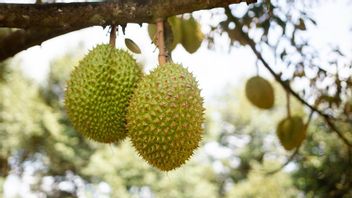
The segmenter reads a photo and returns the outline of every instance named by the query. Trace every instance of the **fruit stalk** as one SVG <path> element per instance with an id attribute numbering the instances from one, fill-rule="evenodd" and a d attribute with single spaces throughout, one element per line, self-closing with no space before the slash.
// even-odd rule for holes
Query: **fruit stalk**
<path id="1" fill-rule="evenodd" d="M 165 49 L 164 31 L 164 23 L 163 19 L 159 18 L 156 22 L 157 32 L 157 44 L 159 51 L 158 62 L 159 60 L 159 65 L 162 65 L 166 63 L 166 57 L 167 55 Z"/>
<path id="2" fill-rule="evenodd" d="M 114 25 L 111 26 L 110 38 L 109 43 L 112 47 L 113 48 L 115 48 L 116 38 L 116 26 Z"/>
<path id="3" fill-rule="evenodd" d="M 287 113 L 287 117 L 290 118 L 291 117 L 290 104 L 290 93 L 286 90 L 285 89 L 286 93 L 286 103 Z"/>

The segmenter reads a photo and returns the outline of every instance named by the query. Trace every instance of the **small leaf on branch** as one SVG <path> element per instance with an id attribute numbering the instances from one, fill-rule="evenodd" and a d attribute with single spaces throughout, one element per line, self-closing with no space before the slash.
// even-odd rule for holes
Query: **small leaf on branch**
<path id="1" fill-rule="evenodd" d="M 128 38 L 125 39 L 125 44 L 128 49 L 134 53 L 139 54 L 141 54 L 141 51 L 138 45 L 132 40 Z"/>
<path id="2" fill-rule="evenodd" d="M 181 43 L 186 50 L 187 51 L 190 53 L 193 53 L 197 51 L 201 44 L 204 38 L 204 35 L 201 30 L 200 24 L 192 17 L 191 18 L 187 20 L 183 20 L 181 25 L 182 33 L 181 39 L 182 37 Z"/>

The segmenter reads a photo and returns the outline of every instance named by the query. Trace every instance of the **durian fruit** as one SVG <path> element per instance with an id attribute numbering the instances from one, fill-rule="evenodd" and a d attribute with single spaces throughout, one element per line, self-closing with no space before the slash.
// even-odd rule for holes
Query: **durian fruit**
<path id="1" fill-rule="evenodd" d="M 276 133 L 281 144 L 286 150 L 291 150 L 299 146 L 305 138 L 306 136 L 306 128 L 301 117 L 299 116 L 294 116 L 290 117 L 287 117 L 280 121 L 277 127 Z"/>
<path id="2" fill-rule="evenodd" d="M 72 71 L 65 93 L 65 106 L 68 116 L 76 130 L 84 136 L 99 142 L 107 143 L 118 142 L 122 140 L 127 136 L 126 127 L 126 114 L 130 98 L 137 85 L 137 82 L 141 79 L 142 71 L 131 55 L 125 51 L 113 48 L 110 45 L 102 44 L 97 46 L 92 50 L 80 61 L 78 66 Z"/>
<path id="3" fill-rule="evenodd" d="M 183 20 L 181 24 L 182 34 L 182 38 L 181 43 L 187 52 L 192 53 L 196 52 L 200 46 L 204 38 L 204 35 L 201 30 L 200 24 L 192 17 L 191 18 L 187 20 Z"/>
<path id="4" fill-rule="evenodd" d="M 150 164 L 164 171 L 168 171 L 176 168 L 184 164 L 186 160 L 190 158 L 194 151 L 199 145 L 203 133 L 202 124 L 204 120 L 203 111 L 203 101 L 195 79 L 185 68 L 178 64 L 171 63 L 167 63 L 159 66 L 148 75 L 143 78 L 139 84 L 131 100 L 127 116 L 127 125 L 129 136 L 133 145 L 139 154 Z"/>
<path id="5" fill-rule="evenodd" d="M 274 103 L 274 91 L 270 83 L 265 79 L 259 76 L 256 76 L 251 78 L 246 82 L 245 89 L 246 96 L 247 98 L 251 103 L 259 108 L 264 109 L 269 109 L 273 107 Z"/>

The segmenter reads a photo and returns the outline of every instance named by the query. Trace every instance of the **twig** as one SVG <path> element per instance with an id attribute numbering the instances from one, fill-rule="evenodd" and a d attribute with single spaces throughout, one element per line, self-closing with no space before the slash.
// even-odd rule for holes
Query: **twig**
<path id="1" fill-rule="evenodd" d="M 157 44 L 159 51 L 158 62 L 159 60 L 159 65 L 161 65 L 165 64 L 167 59 L 167 55 L 165 50 L 165 46 L 164 29 L 164 20 L 159 18 L 156 22 L 157 33 Z"/>
<path id="2" fill-rule="evenodd" d="M 289 92 L 285 90 L 286 94 L 286 103 L 287 115 L 289 119 L 291 117 L 290 102 L 290 96 Z"/>
<path id="3" fill-rule="evenodd" d="M 300 146 L 298 146 L 295 150 L 287 160 L 287 161 L 278 168 L 276 169 L 265 173 L 265 175 L 268 175 L 266 176 L 274 174 L 280 171 L 293 160 L 296 155 L 298 154 Z"/>
<path id="4" fill-rule="evenodd" d="M 334 125 L 329 118 L 330 117 L 324 116 L 323 117 L 324 119 L 327 124 L 330 128 L 331 129 L 342 139 L 344 143 L 350 147 L 352 147 L 352 143 L 350 142 L 349 141 L 342 133 L 342 132 L 338 130 L 338 128 Z"/>
<path id="5" fill-rule="evenodd" d="M 313 110 L 312 109 L 309 115 L 308 119 L 305 125 L 306 127 L 307 128 L 310 123 L 310 122 L 315 111 Z"/>
<path id="6" fill-rule="evenodd" d="M 110 37 L 109 44 L 113 47 L 111 48 L 115 48 L 116 40 L 116 25 L 111 25 L 111 28 Z"/>

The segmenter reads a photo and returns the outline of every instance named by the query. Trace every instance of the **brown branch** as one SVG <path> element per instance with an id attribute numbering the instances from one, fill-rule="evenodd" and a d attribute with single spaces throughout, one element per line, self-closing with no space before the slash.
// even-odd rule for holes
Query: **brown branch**
<path id="1" fill-rule="evenodd" d="M 160 17 L 165 18 L 169 16 L 196 11 L 196 10 L 207 9 L 226 6 L 230 4 L 244 2 L 255 4 L 256 0 L 214 0 L 210 1 L 190 0 L 180 0 L 176 1 L 172 0 L 131 0 L 127 2 L 121 0 L 117 2 L 73 3 L 34 4 L 0 4 L 0 27 L 4 27 L 25 28 L 15 32 L 10 35 L 0 39 L 0 62 L 16 54 L 21 51 L 33 46 L 38 45 L 47 40 L 60 35 L 87 27 L 98 25 L 100 26 L 115 25 L 122 25 L 128 23 L 134 23 L 153 22 L 156 17 Z"/>
<path id="2" fill-rule="evenodd" d="M 204 9 L 209 9 L 227 6 L 231 4 L 244 2 L 251 3 L 257 2 L 255 0 L 213 0 L 209 1 L 193 0 L 133 0 L 125 1 L 121 0 L 114 2 L 66 3 L 38 4 L 0 4 L 0 27 L 25 28 L 41 27 L 60 28 L 65 28 L 72 27 L 81 28 L 99 25 L 102 26 L 123 24 L 130 23 L 150 23 L 159 18 L 166 18 L 170 16 L 191 12 Z"/>
<path id="3" fill-rule="evenodd" d="M 235 23 L 235 25 L 239 27 L 240 28 L 237 28 L 242 37 L 246 40 L 248 45 L 249 45 L 253 52 L 257 57 L 263 64 L 265 68 L 269 71 L 278 83 L 288 92 L 296 98 L 296 99 L 309 108 L 313 111 L 318 113 L 321 117 L 323 117 L 325 121 L 332 131 L 336 133 L 342 140 L 347 146 L 352 147 L 352 144 L 335 125 L 331 120 L 332 117 L 330 115 L 326 114 L 307 102 L 297 93 L 291 88 L 289 84 L 284 82 L 281 78 L 281 76 L 275 73 L 275 72 L 269 65 L 262 56 L 260 52 L 256 49 L 256 45 L 252 39 L 250 39 L 247 33 L 243 32 L 243 28 L 241 23 L 233 16 L 230 8 L 226 6 L 225 11 L 226 15 Z"/>
<path id="4" fill-rule="evenodd" d="M 324 119 L 327 124 L 330 128 L 331 129 L 338 135 L 340 139 L 342 139 L 344 143 L 350 147 L 352 147 L 352 143 L 350 142 L 349 141 L 343 134 L 336 126 L 329 118 L 328 116 L 323 116 Z"/>
<path id="5" fill-rule="evenodd" d="M 31 29 L 23 30 L 18 30 L 0 39 L 0 62 L 8 58 L 13 56 L 19 52 L 33 46 L 38 45 L 47 40 L 52 38 L 78 29 L 74 28 L 64 28 L 60 29 L 42 28 L 29 28 Z"/>

